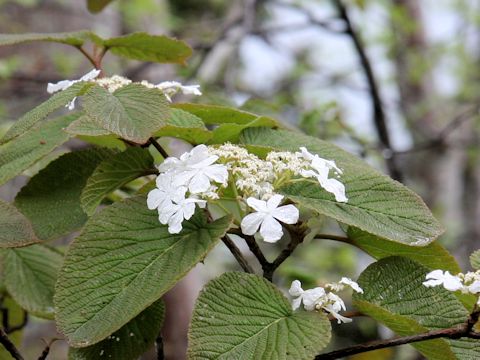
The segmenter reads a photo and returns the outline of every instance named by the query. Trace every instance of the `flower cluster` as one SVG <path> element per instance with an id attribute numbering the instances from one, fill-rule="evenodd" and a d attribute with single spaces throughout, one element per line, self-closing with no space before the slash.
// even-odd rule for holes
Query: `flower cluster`
<path id="1" fill-rule="evenodd" d="M 91 81 L 113 93 L 115 91 L 123 87 L 132 83 L 130 79 L 117 75 L 110 77 L 97 78 L 101 71 L 94 69 L 77 80 L 63 80 L 54 84 L 50 82 L 47 87 L 47 92 L 52 93 L 64 90 L 81 81 Z M 166 81 L 155 85 L 143 80 L 137 84 L 139 84 L 151 89 L 154 88 L 161 90 L 169 102 L 172 101 L 171 97 L 179 92 L 181 92 L 186 95 L 202 95 L 199 85 L 189 85 L 185 86 L 178 82 L 172 81 Z M 75 102 L 76 98 L 74 98 L 67 106 L 69 110 L 73 110 L 75 106 Z"/>
<path id="2" fill-rule="evenodd" d="M 351 288 L 358 293 L 363 293 L 363 291 L 357 283 L 350 279 L 344 277 L 337 283 L 328 284 L 324 287 L 318 287 L 307 290 L 302 290 L 301 283 L 298 279 L 293 281 L 289 290 L 289 294 L 294 297 L 292 304 L 294 310 L 298 309 L 302 303 L 305 310 L 309 311 L 322 310 L 330 314 L 335 318 L 336 318 L 338 323 L 344 322 L 345 323 L 351 322 L 352 320 L 339 314 L 339 312 L 346 309 L 344 301 L 337 295 L 332 292 L 333 291 L 337 292 L 344 290 L 346 286 Z M 329 293 L 326 289 L 330 290 Z"/>
<path id="3" fill-rule="evenodd" d="M 215 164 L 218 158 L 216 155 L 211 155 L 205 145 L 200 145 L 188 152 L 183 154 L 179 159 L 174 157 L 169 157 L 158 167 L 160 174 L 156 180 L 157 188 L 149 192 L 147 199 L 147 205 L 150 210 L 158 209 L 159 221 L 163 224 L 168 224 L 168 231 L 173 234 L 178 233 L 182 230 L 182 222 L 191 218 L 195 210 L 195 203 L 204 208 L 206 204 L 205 198 L 212 197 L 212 194 L 216 195 L 219 186 L 226 186 L 228 178 L 228 171 L 225 165 L 219 164 Z"/>
<path id="4" fill-rule="evenodd" d="M 228 143 L 219 146 L 211 146 L 199 145 L 179 158 L 169 157 L 158 167 L 160 174 L 157 180 L 157 188 L 149 193 L 148 202 L 149 209 L 158 209 L 160 222 L 169 225 L 169 231 L 181 231 L 181 221 L 192 216 L 196 204 L 205 207 L 206 201 L 219 199 L 223 188 L 230 186 L 238 196 L 241 207 L 249 213 L 242 219 L 240 226 L 243 234 L 253 235 L 259 232 L 265 242 L 277 242 L 283 235 L 282 224 L 296 224 L 299 218 L 299 211 L 293 204 L 281 205 L 285 197 L 274 191 L 294 177 L 313 178 L 326 190 L 334 194 L 337 201 L 347 202 L 344 185 L 340 181 L 328 177 L 330 169 L 338 174 L 342 173 L 333 161 L 326 160 L 308 152 L 306 148 L 300 148 L 301 152 L 270 152 L 264 161 L 241 147 Z M 173 213 L 172 204 L 179 206 L 183 209 L 181 213 Z"/>
<path id="5" fill-rule="evenodd" d="M 443 286 L 446 290 L 453 291 L 457 291 L 459 290 L 464 293 L 467 293 L 479 296 L 477 303 L 480 307 L 480 269 L 475 272 L 460 273 L 456 275 L 452 275 L 447 271 L 438 270 L 434 270 L 426 275 L 426 281 L 422 284 L 427 287 Z"/>

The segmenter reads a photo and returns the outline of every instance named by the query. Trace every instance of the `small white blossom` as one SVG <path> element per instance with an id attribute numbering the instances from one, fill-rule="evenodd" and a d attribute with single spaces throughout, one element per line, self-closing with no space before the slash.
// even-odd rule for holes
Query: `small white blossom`
<path id="1" fill-rule="evenodd" d="M 98 79 L 95 80 L 95 83 L 100 86 L 106 89 L 111 93 L 112 93 L 121 88 L 132 83 L 133 82 L 129 79 L 118 75 L 114 75 L 111 77 L 106 77 Z"/>
<path id="2" fill-rule="evenodd" d="M 294 279 L 289 290 L 289 294 L 294 297 L 292 304 L 293 311 L 294 310 L 298 309 L 303 302 L 304 309 L 308 311 L 319 310 L 323 310 L 330 314 L 335 318 L 336 318 L 338 323 L 344 322 L 345 323 L 351 322 L 352 320 L 339 314 L 339 312 L 346 309 L 344 301 L 337 295 L 331 292 L 326 292 L 322 286 L 307 290 L 302 290 L 300 281 Z M 358 284 L 355 283 L 359 289 Z"/>
<path id="3" fill-rule="evenodd" d="M 427 281 L 423 282 L 423 285 L 427 287 L 434 287 L 442 284 L 444 288 L 450 291 L 454 291 L 461 290 L 463 286 L 461 279 L 457 276 L 453 276 L 447 271 L 443 272 L 442 270 L 434 270 L 426 275 Z"/>
<path id="4" fill-rule="evenodd" d="M 185 198 L 186 187 L 174 185 L 173 178 L 171 174 L 160 174 L 156 180 L 156 184 L 157 188 L 152 190 L 148 193 L 147 200 L 147 205 L 150 210 L 166 208 L 170 206 L 174 202 L 179 202 Z"/>
<path id="5" fill-rule="evenodd" d="M 160 172 L 169 172 L 175 175 L 173 180 L 177 186 L 186 186 L 192 194 L 197 194 L 210 191 L 212 181 L 226 186 L 228 179 L 228 170 L 225 165 L 219 164 L 213 164 L 217 161 L 218 156 L 209 154 L 207 147 L 203 144 L 195 147 L 189 152 L 184 153 L 180 158 L 170 157 L 166 159 L 158 168 Z"/>
<path id="6" fill-rule="evenodd" d="M 89 72 L 77 80 L 63 80 L 54 84 L 55 83 L 48 83 L 47 92 L 51 94 L 60 91 L 62 91 L 70 87 L 76 83 L 83 81 L 90 81 L 96 78 L 100 74 L 101 70 L 94 69 Z M 74 110 L 75 105 L 76 96 L 66 106 L 70 110 Z"/>
<path id="7" fill-rule="evenodd" d="M 326 284 L 326 287 L 333 291 L 339 292 L 344 290 L 346 285 L 347 286 L 349 287 L 353 290 L 358 293 L 363 293 L 363 289 L 354 281 L 346 277 L 342 277 L 340 281 L 337 283 L 332 283 Z"/>
<path id="8" fill-rule="evenodd" d="M 182 222 L 185 220 L 189 220 L 193 215 L 195 211 L 195 204 L 198 203 L 202 208 L 206 203 L 206 201 L 193 198 L 184 198 L 177 203 L 173 202 L 171 206 L 162 211 L 159 208 L 159 219 L 162 224 L 168 224 L 168 230 L 170 234 L 175 234 L 179 233 L 182 229 Z"/>
<path id="9" fill-rule="evenodd" d="M 186 95 L 194 95 L 198 96 L 202 95 L 200 89 L 200 85 L 182 85 L 181 83 L 174 81 L 166 81 L 155 85 L 155 88 L 162 90 L 168 100 L 168 101 L 172 101 L 171 97 L 180 91 Z"/>
<path id="10" fill-rule="evenodd" d="M 273 196 L 267 201 L 259 200 L 252 197 L 247 199 L 247 204 L 257 212 L 249 214 L 242 219 L 241 225 L 242 233 L 246 235 L 254 235 L 260 227 L 260 234 L 266 242 L 277 242 L 283 235 L 283 230 L 279 221 L 288 224 L 294 224 L 298 221 L 299 215 L 298 209 L 293 205 L 279 206 L 284 196 L 278 194 Z"/>

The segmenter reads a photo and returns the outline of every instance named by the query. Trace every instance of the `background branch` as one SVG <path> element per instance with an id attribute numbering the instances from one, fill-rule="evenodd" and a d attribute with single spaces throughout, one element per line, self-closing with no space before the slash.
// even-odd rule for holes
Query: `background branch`
<path id="1" fill-rule="evenodd" d="M 223 242 L 227 247 L 240 265 L 245 272 L 250 273 L 255 273 L 251 266 L 250 265 L 246 260 L 241 252 L 231 239 L 226 234 L 222 239 Z"/>
<path id="2" fill-rule="evenodd" d="M 4 347 L 11 355 L 15 360 L 24 360 L 23 356 L 20 353 L 16 347 L 13 343 L 8 337 L 4 330 L 0 328 L 0 342 Z"/>

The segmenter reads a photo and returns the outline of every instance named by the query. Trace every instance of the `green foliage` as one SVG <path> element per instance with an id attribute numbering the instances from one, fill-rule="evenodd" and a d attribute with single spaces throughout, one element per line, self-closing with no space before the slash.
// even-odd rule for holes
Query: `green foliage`
<path id="1" fill-rule="evenodd" d="M 84 107 L 87 114 L 97 125 L 122 138 L 140 144 L 145 144 L 154 133 L 167 123 L 169 116 L 169 109 L 166 99 L 162 92 L 157 89 L 150 89 L 138 84 L 130 84 L 111 93 L 107 90 L 99 86 L 93 86 L 86 94 L 84 98 Z"/>
<path id="2" fill-rule="evenodd" d="M 161 330 L 165 313 L 165 307 L 161 299 L 150 306 L 129 322 L 120 329 L 104 340 L 94 345 L 83 348 L 70 348 L 68 360 L 96 360 L 100 358 L 111 359 L 134 360 L 144 353 L 151 346 Z"/>
<path id="3" fill-rule="evenodd" d="M 54 315 L 53 296 L 55 283 L 57 278 L 57 274 L 63 261 L 63 256 L 56 251 L 43 245 L 38 244 L 21 248 L 9 249 L 2 250 L 2 258 L 5 281 L 5 285 L 9 293 L 13 298 L 22 308 L 36 316 L 49 319 L 53 319 Z"/>
<path id="4" fill-rule="evenodd" d="M 101 12 L 104 8 L 112 2 L 114 1 L 112 0 L 87 0 L 87 6 L 88 10 L 92 13 L 97 13 Z"/>
<path id="5" fill-rule="evenodd" d="M 189 344 L 188 359 L 299 359 L 310 360 L 326 346 L 330 339 L 330 323 L 324 314 L 313 312 L 293 311 L 289 302 L 276 287 L 264 279 L 255 275 L 232 272 L 224 274 L 206 285 L 196 303 L 189 333 Z"/>
<path id="6" fill-rule="evenodd" d="M 75 83 L 75 84 L 63 91 L 58 92 L 52 96 L 46 101 L 41 104 L 24 115 L 13 124 L 9 129 L 5 135 L 0 141 L 1 144 L 11 140 L 16 137 L 23 134 L 38 122 L 44 119 L 53 112 L 66 105 L 77 96 L 86 91 L 90 86 L 92 85 L 84 82 Z"/>
<path id="7" fill-rule="evenodd" d="M 20 191 L 15 200 L 15 205 L 31 222 L 35 232 L 40 239 L 47 240 L 58 238 L 80 228 L 87 221 L 87 216 L 81 207 L 80 196 L 87 180 L 100 162 L 112 156 L 113 152 L 106 149 L 89 149 L 65 154 L 51 163 L 30 180 L 28 184 Z"/>
<path id="8" fill-rule="evenodd" d="M 12 34 L 0 34 L 0 46 L 11 45 L 37 41 L 42 41 L 60 43 L 75 46 L 80 46 L 84 44 L 86 40 L 91 39 L 94 34 L 89 31 L 84 30 L 82 31 L 73 32 L 53 33 L 34 33 Z"/>
<path id="9" fill-rule="evenodd" d="M 117 189 L 138 177 L 155 173 L 153 166 L 153 159 L 147 149 L 132 147 L 123 152 L 109 158 L 100 163 L 88 180 L 81 195 L 81 205 L 83 209 L 88 215 L 92 215 L 104 196 Z"/>
<path id="10" fill-rule="evenodd" d="M 425 276 L 430 270 L 412 260 L 401 257 L 389 257 L 381 260 L 369 266 L 360 276 L 358 281 L 365 294 L 354 294 L 354 305 L 362 312 L 382 323 L 400 335 L 410 335 L 437 329 L 447 328 L 462 324 L 467 320 L 469 314 L 454 294 L 441 287 L 427 288 L 422 284 L 425 280 Z M 461 348 L 461 343 L 452 342 L 442 339 L 436 339 L 412 344 L 418 350 L 428 358 L 437 360 L 456 359 L 474 359 L 478 354 L 475 349 L 470 352 Z M 459 352 L 469 353 L 469 356 L 458 356 Z"/>
<path id="11" fill-rule="evenodd" d="M 58 327 L 67 338 L 72 346 L 79 347 L 91 345 L 104 339 L 128 322 L 165 293 L 197 263 L 203 259 L 229 227 L 231 219 L 227 217 L 208 223 L 205 215 L 200 211 L 190 220 L 184 223 L 182 232 L 176 235 L 170 234 L 165 226 L 159 224 L 157 212 L 146 209 L 146 198 L 142 196 L 117 203 L 104 209 L 96 216 L 90 219 L 82 233 L 71 245 L 57 283 L 55 298 Z"/>
<path id="12" fill-rule="evenodd" d="M 39 241 L 34 232 L 31 224 L 27 218 L 11 204 L 4 202 L 0 200 L 0 248 L 19 247 L 35 243 Z"/>
<path id="13" fill-rule="evenodd" d="M 103 41 L 102 45 L 109 49 L 113 53 L 120 56 L 135 60 L 147 61 L 163 63 L 175 63 L 184 64 L 188 58 L 192 55 L 192 50 L 185 42 L 161 35 L 152 35 L 142 32 L 138 32 L 127 35 L 108 39 Z"/>
<path id="14" fill-rule="evenodd" d="M 424 246 L 436 239 L 443 231 L 442 227 L 432 215 L 421 199 L 409 189 L 372 168 L 356 157 L 329 143 L 302 134 L 284 130 L 275 130 L 263 128 L 249 128 L 243 132 L 240 141 L 253 151 L 259 154 L 264 154 L 272 149 L 281 150 L 297 151 L 300 146 L 306 146 L 310 152 L 317 154 L 326 159 L 334 159 L 336 163 L 344 172 L 341 178 L 346 187 L 347 203 L 339 203 L 335 201 L 333 195 L 325 191 L 317 184 L 305 181 L 287 185 L 281 188 L 280 192 L 292 200 L 308 208 L 335 219 L 342 223 L 356 227 L 371 234 L 393 241 L 418 246 Z"/>
<path id="15" fill-rule="evenodd" d="M 0 185 L 18 175 L 44 157 L 54 149 L 68 140 L 70 136 L 62 129 L 68 126 L 71 122 L 78 118 L 78 114 L 73 114 L 54 119 L 47 122 L 38 124 L 14 140 L 0 146 Z"/>
<path id="16" fill-rule="evenodd" d="M 180 109 L 172 108 L 170 111 L 170 117 L 168 120 L 167 124 L 154 134 L 156 137 L 169 136 L 182 139 L 192 144 L 206 143 L 213 136 L 211 131 L 206 128 L 204 122 L 196 116 Z"/>
<path id="17" fill-rule="evenodd" d="M 470 263 L 473 269 L 478 270 L 480 270 L 480 250 L 477 250 L 470 255 Z"/>
<path id="18" fill-rule="evenodd" d="M 350 227 L 347 232 L 349 240 L 353 244 L 376 259 L 380 259 L 395 255 L 410 258 L 432 270 L 438 269 L 447 270 L 454 274 L 461 272 L 461 269 L 455 259 L 442 245 L 437 242 L 433 242 L 423 247 L 411 246 L 386 240 L 375 236 L 354 228 Z"/>

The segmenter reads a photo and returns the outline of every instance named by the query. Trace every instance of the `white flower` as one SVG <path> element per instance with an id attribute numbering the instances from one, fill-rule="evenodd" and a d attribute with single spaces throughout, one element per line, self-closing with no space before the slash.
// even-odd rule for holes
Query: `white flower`
<path id="1" fill-rule="evenodd" d="M 178 159 L 174 157 L 167 158 L 158 168 L 160 172 L 170 172 L 175 175 L 174 181 L 177 186 L 187 186 L 189 191 L 193 194 L 197 194 L 207 192 L 211 187 L 211 180 L 226 186 L 228 179 L 228 170 L 226 166 L 221 164 L 213 164 L 217 161 L 218 156 L 209 154 L 207 146 L 202 144 L 195 147 L 189 152 L 185 153 Z"/>
<path id="2" fill-rule="evenodd" d="M 203 95 L 199 89 L 201 85 L 182 85 L 181 83 L 174 81 L 165 81 L 154 86 L 164 92 L 164 96 L 171 102 L 171 96 L 175 95 L 179 91 L 186 95 L 194 95 L 198 96 Z"/>
<path id="3" fill-rule="evenodd" d="M 326 284 L 326 287 L 336 292 L 344 290 L 345 286 L 349 287 L 353 290 L 358 293 L 363 293 L 363 289 L 354 281 L 348 278 L 344 277 L 342 277 L 340 281 L 337 283 L 332 283 Z"/>
<path id="4" fill-rule="evenodd" d="M 60 91 L 62 91 L 70 87 L 76 83 L 83 81 L 90 81 L 96 78 L 100 74 L 101 70 L 94 69 L 89 72 L 77 80 L 63 80 L 54 84 L 52 83 L 48 83 L 47 92 L 51 94 Z M 75 104 L 76 96 L 70 103 L 65 106 L 70 110 L 74 110 Z"/>
<path id="5" fill-rule="evenodd" d="M 426 275 L 427 281 L 423 282 L 423 285 L 427 287 L 434 287 L 442 284 L 444 288 L 450 291 L 454 291 L 461 290 L 463 286 L 461 279 L 457 276 L 453 276 L 447 271 L 443 272 L 442 270 L 434 270 Z"/>
<path id="6" fill-rule="evenodd" d="M 323 287 L 318 287 L 307 290 L 302 290 L 300 281 L 294 279 L 289 290 L 289 294 L 294 297 L 292 304 L 293 311 L 299 308 L 302 302 L 305 310 L 309 311 L 318 310 L 323 310 L 331 314 L 335 318 L 337 319 L 338 323 L 344 322 L 345 323 L 350 322 L 353 320 L 340 315 L 339 312 L 346 309 L 344 301 L 337 295 L 330 292 L 327 293 Z"/>
<path id="7" fill-rule="evenodd" d="M 195 211 L 195 204 L 198 203 L 202 208 L 206 203 L 206 201 L 193 198 L 184 198 L 177 203 L 173 203 L 168 207 L 164 209 L 159 209 L 159 219 L 162 224 L 168 224 L 168 232 L 171 234 L 175 234 L 179 233 L 182 229 L 182 224 L 183 220 L 189 220 L 193 215 Z"/>
<path id="8" fill-rule="evenodd" d="M 247 198 L 247 204 L 256 211 L 244 217 L 241 224 L 242 233 L 246 235 L 254 235 L 260 227 L 260 233 L 265 242 L 275 242 L 281 238 L 283 234 L 282 226 L 277 220 L 287 224 L 294 224 L 298 221 L 299 215 L 298 209 L 292 205 L 279 206 L 284 196 L 276 194 L 271 197 L 268 201 L 259 200 L 252 197 Z"/>
<path id="9" fill-rule="evenodd" d="M 147 200 L 147 205 L 150 210 L 157 209 L 166 208 L 170 206 L 174 202 L 179 202 L 183 199 L 185 199 L 186 187 L 174 185 L 173 178 L 171 174 L 161 174 L 157 177 L 156 182 L 157 188 L 152 190 L 148 193 Z"/>

